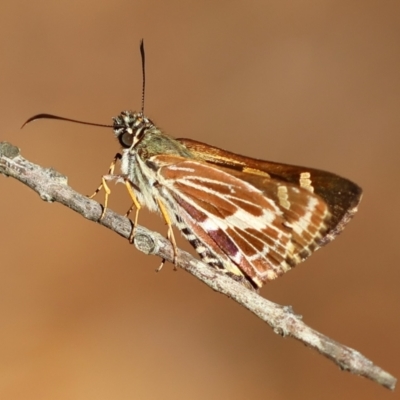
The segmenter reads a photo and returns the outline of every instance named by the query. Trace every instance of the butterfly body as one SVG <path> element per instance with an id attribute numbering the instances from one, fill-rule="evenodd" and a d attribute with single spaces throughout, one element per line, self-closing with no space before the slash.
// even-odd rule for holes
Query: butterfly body
<path id="1" fill-rule="evenodd" d="M 164 133 L 142 114 L 125 111 L 114 119 L 114 132 L 123 148 L 121 160 L 121 173 L 127 177 L 140 204 L 153 211 L 159 212 L 182 232 L 199 254 L 203 261 L 226 272 L 239 280 L 248 281 L 256 288 L 286 272 L 336 236 L 356 211 L 361 195 L 361 189 L 350 181 L 327 172 L 248 158 L 221 149 L 188 139 L 175 139 Z"/>

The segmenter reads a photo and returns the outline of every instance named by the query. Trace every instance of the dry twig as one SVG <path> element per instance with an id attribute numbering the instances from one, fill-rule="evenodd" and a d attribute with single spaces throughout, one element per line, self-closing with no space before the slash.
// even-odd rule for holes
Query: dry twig
<path id="1" fill-rule="evenodd" d="M 314 330 L 306 325 L 299 316 L 294 314 L 291 307 L 278 305 L 267 300 L 232 279 L 194 258 L 189 254 L 183 251 L 179 251 L 177 265 L 198 278 L 213 289 L 230 297 L 256 315 L 271 326 L 275 332 L 283 336 L 290 336 L 300 341 L 333 361 L 342 369 L 370 379 L 387 388 L 394 390 L 397 379 L 373 363 L 357 351 L 343 345 Z M 43 200 L 51 202 L 55 201 L 67 206 L 89 220 L 97 222 L 128 239 L 132 228 L 131 222 L 126 218 L 108 210 L 103 220 L 99 221 L 102 210 L 100 204 L 78 193 L 66 184 L 68 179 L 53 169 L 41 167 L 32 163 L 20 156 L 18 148 L 6 142 L 0 142 L 0 172 L 16 179 L 25 184 L 38 193 Z M 143 253 L 157 255 L 171 262 L 173 257 L 173 251 L 169 241 L 159 234 L 138 226 L 135 238 L 135 246 Z"/>

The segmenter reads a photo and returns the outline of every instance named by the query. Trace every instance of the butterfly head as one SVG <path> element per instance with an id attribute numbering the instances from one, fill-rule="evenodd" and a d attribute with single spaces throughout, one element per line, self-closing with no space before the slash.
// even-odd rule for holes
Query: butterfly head
<path id="1" fill-rule="evenodd" d="M 123 148 L 127 149 L 132 148 L 141 140 L 148 130 L 155 126 L 151 120 L 144 116 L 142 112 L 123 111 L 119 116 L 113 118 L 113 127 L 114 133 Z"/>

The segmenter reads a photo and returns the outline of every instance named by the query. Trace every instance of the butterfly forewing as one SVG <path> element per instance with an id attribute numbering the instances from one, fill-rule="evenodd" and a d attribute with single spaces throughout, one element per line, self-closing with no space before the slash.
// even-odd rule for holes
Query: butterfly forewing
<path id="1" fill-rule="evenodd" d="M 224 267 L 234 273 L 239 270 L 257 286 L 280 275 L 310 255 L 318 246 L 318 241 L 325 235 L 331 215 L 325 202 L 319 196 L 304 188 L 272 179 L 265 174 L 246 174 L 242 172 L 176 156 L 159 155 L 151 158 L 151 163 L 159 167 L 158 174 L 160 187 L 167 188 L 181 210 L 180 215 L 188 215 L 194 223 L 190 224 L 191 233 L 196 237 L 203 236 L 201 250 L 210 246 L 204 257 L 210 258 L 210 251 L 220 257 L 224 255 Z"/>
<path id="2" fill-rule="evenodd" d="M 290 183 L 296 186 L 301 186 L 302 182 L 302 176 L 308 176 L 303 182 L 309 180 L 309 189 L 321 197 L 327 205 L 331 214 L 328 232 L 321 240 L 320 245 L 327 244 L 339 234 L 357 211 L 357 207 L 361 199 L 362 191 L 360 187 L 349 180 L 332 173 L 315 169 L 278 163 L 262 160 L 255 159 L 232 153 L 222 149 L 189 139 L 176 139 L 186 147 L 198 158 L 214 165 L 230 169 L 244 173 L 243 178 L 251 181 L 251 175 L 261 175 L 265 174 L 278 182 L 285 183 Z"/>

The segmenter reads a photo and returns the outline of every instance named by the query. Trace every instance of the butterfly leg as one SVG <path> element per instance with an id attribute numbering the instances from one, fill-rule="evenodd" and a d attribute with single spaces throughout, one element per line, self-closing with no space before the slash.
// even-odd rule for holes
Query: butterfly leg
<path id="1" fill-rule="evenodd" d="M 134 238 L 138 221 L 138 217 L 141 206 L 134 191 L 133 191 L 131 182 L 127 179 L 125 179 L 125 185 L 131 198 L 133 203 L 132 205 L 125 215 L 127 218 L 131 212 L 135 207 L 136 209 L 135 217 L 134 221 L 134 225 L 132 229 L 131 233 L 129 237 L 129 243 L 133 243 Z"/>
<path id="2" fill-rule="evenodd" d="M 168 227 L 167 238 L 171 243 L 173 248 L 173 259 L 174 269 L 176 270 L 177 253 L 178 251 L 176 242 L 173 231 L 171 218 L 170 217 L 165 206 L 159 198 L 156 198 L 157 202 L 162 215 Z M 160 271 L 165 263 L 166 259 L 163 259 L 160 265 L 157 269 L 156 272 Z"/>
<path id="3" fill-rule="evenodd" d="M 88 196 L 91 199 L 95 197 L 100 191 L 103 188 L 105 192 L 105 197 L 103 209 L 102 213 L 99 219 L 99 221 L 103 219 L 107 209 L 109 195 L 110 195 L 111 191 L 108 185 L 107 184 L 106 180 L 111 180 L 114 175 L 114 171 L 117 161 L 121 159 L 121 154 L 117 153 L 109 167 L 108 174 L 103 176 L 101 184 L 99 186 L 92 195 Z"/>

